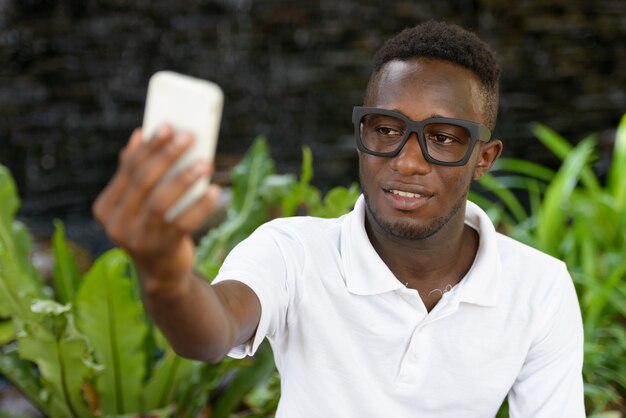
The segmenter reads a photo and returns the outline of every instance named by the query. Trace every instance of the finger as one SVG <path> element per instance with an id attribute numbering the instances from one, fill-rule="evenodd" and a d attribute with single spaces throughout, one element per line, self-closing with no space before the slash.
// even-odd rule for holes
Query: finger
<path id="1" fill-rule="evenodd" d="M 122 171 L 131 172 L 137 167 L 143 166 L 145 161 L 153 155 L 158 153 L 161 149 L 169 144 L 175 137 L 174 131 L 170 125 L 164 123 L 157 131 L 153 137 L 146 141 L 143 138 L 143 131 L 140 130 L 138 134 L 133 136 L 122 152 L 120 168 Z"/>
<path id="2" fill-rule="evenodd" d="M 125 161 L 140 147 L 143 142 L 142 133 L 142 128 L 136 128 L 131 135 L 130 139 L 126 145 L 119 154 L 118 165 L 121 165 Z"/>
<path id="3" fill-rule="evenodd" d="M 120 153 L 119 158 L 120 163 L 117 170 L 109 183 L 94 202 L 93 211 L 96 218 L 102 222 L 101 217 L 105 215 L 110 209 L 118 206 L 123 197 L 129 193 L 128 189 L 130 180 L 134 177 L 134 171 L 141 166 L 143 161 L 147 160 L 149 156 L 165 144 L 172 135 L 172 130 L 170 126 L 164 125 L 159 130 L 149 145 L 142 140 L 142 129 L 136 129 L 131 136 L 127 145 Z"/>
<path id="4" fill-rule="evenodd" d="M 173 140 L 170 132 L 166 129 L 151 141 L 156 143 L 141 145 L 140 149 L 118 170 L 111 184 L 110 190 L 111 198 L 117 205 L 121 205 L 135 211 L 138 205 L 150 192 L 155 185 L 172 166 L 177 159 L 191 146 L 192 139 L 189 134 L 178 134 Z"/>
<path id="5" fill-rule="evenodd" d="M 220 198 L 221 188 L 215 185 L 210 185 L 203 195 L 188 208 L 184 211 L 176 218 L 172 222 L 177 228 L 189 234 L 195 231 L 204 223 L 207 218 L 216 208 Z"/>
<path id="6" fill-rule="evenodd" d="M 209 175 L 213 167 L 201 161 L 197 161 L 189 167 L 185 169 L 170 180 L 161 184 L 155 188 L 154 192 L 150 197 L 148 203 L 150 210 L 154 216 L 164 219 L 167 212 L 177 201 L 195 185 L 197 181 Z"/>
<path id="7" fill-rule="evenodd" d="M 132 177 L 129 181 L 129 193 L 126 193 L 123 202 L 125 207 L 132 213 L 137 212 L 145 202 L 144 202 L 154 191 L 158 184 L 175 164 L 178 159 L 188 150 L 193 141 L 192 135 L 188 133 L 181 133 L 176 135 L 175 139 L 145 160 L 142 167 L 137 167 L 132 173 Z"/>

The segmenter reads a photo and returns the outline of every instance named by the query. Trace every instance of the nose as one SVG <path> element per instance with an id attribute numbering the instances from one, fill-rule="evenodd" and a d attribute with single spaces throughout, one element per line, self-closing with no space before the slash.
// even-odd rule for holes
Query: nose
<path id="1" fill-rule="evenodd" d="M 406 143 L 397 155 L 391 158 L 390 164 L 393 169 L 403 175 L 423 175 L 429 173 L 431 170 L 431 165 L 425 158 L 419 143 L 417 134 L 413 132 L 410 135 Z"/>

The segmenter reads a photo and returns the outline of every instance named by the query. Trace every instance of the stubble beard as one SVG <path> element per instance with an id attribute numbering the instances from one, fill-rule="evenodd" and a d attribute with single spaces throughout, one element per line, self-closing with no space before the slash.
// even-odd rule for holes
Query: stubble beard
<path id="1" fill-rule="evenodd" d="M 366 209 L 370 214 L 372 218 L 381 229 L 385 232 L 396 238 L 408 240 L 424 240 L 438 233 L 459 211 L 465 204 L 469 190 L 463 193 L 448 213 L 434 219 L 426 225 L 416 225 L 408 221 L 401 221 L 393 222 L 386 220 L 376 212 L 371 204 L 367 190 L 361 186 L 365 201 Z"/>

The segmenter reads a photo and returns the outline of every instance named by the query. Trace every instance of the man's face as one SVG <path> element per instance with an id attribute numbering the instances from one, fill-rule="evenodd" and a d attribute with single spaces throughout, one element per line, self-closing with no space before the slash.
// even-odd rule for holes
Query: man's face
<path id="1" fill-rule="evenodd" d="M 380 157 L 359 152 L 360 181 L 366 202 L 368 222 L 374 229 L 398 238 L 409 239 L 423 239 L 434 235 L 447 226 L 452 224 L 463 225 L 465 203 L 472 178 L 478 178 L 494 161 L 486 163 L 483 148 L 491 146 L 478 143 L 467 164 L 463 166 L 438 166 L 426 161 L 420 149 L 417 137 L 414 132 L 399 154 L 394 157 Z M 479 80 L 470 71 L 445 61 L 419 58 L 406 61 L 391 61 L 380 70 L 377 80 L 373 84 L 365 105 L 398 111 L 416 122 L 432 117 L 448 117 L 484 123 L 484 97 L 481 93 Z"/>

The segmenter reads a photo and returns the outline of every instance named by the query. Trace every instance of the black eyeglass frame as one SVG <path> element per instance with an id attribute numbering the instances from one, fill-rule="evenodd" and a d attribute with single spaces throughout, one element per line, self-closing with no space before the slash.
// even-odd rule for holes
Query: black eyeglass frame
<path id="1" fill-rule="evenodd" d="M 475 122 L 459 119 L 438 117 L 430 118 L 420 121 L 413 121 L 400 112 L 381 108 L 355 106 L 353 109 L 352 119 L 355 129 L 355 136 L 357 147 L 360 151 L 372 155 L 383 157 L 394 157 L 402 150 L 409 138 L 411 133 L 416 132 L 420 148 L 425 159 L 432 164 L 447 166 L 464 166 L 468 161 L 478 140 L 485 142 L 489 142 L 491 138 L 491 133 L 490 129 L 483 125 Z M 463 158 L 458 161 L 452 162 L 446 162 L 435 159 L 429 154 L 425 141 L 423 130 L 426 124 L 443 123 L 458 125 L 468 130 L 471 137 L 471 141 L 466 154 Z M 362 142 L 361 137 L 361 119 L 368 114 L 375 114 L 394 117 L 403 121 L 406 125 L 407 129 L 397 148 L 393 151 L 387 152 L 380 152 L 367 149 Z"/>

